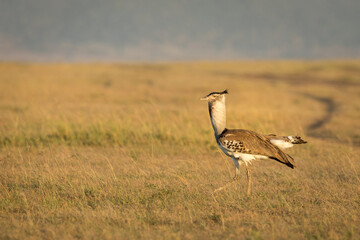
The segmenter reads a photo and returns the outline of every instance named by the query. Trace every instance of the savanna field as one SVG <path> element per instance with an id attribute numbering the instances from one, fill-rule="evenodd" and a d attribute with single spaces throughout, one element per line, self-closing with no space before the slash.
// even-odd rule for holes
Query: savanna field
<path id="1" fill-rule="evenodd" d="M 236 62 L 206 62 L 155 64 L 58 64 L 0 63 L 0 239 L 360 239 L 360 61 L 240 61 Z M 293 170 L 271 159 L 252 163 L 252 196 L 246 196 L 247 183 L 245 169 L 241 169 L 240 180 L 225 190 L 213 195 L 213 190 L 223 185 L 233 177 L 235 169 L 231 160 L 217 148 L 209 118 L 207 104 L 198 99 L 213 91 L 221 91 L 229 88 L 227 97 L 227 127 L 249 129 L 266 134 L 275 133 L 279 135 L 299 135 L 309 142 L 286 151 L 294 158 L 297 167 Z"/>

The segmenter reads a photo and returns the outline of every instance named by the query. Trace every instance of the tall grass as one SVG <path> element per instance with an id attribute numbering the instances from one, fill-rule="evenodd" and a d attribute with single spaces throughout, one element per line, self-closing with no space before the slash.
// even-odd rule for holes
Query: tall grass
<path id="1" fill-rule="evenodd" d="M 359 61 L 294 62 L 243 62 L 148 64 L 25 64 L 0 63 L 0 222 L 1 226 L 0 237 L 6 239 L 42 238 L 55 239 L 73 238 L 114 239 L 204 239 L 213 238 L 242 239 L 358 239 L 360 235 L 359 221 L 360 203 L 359 122 L 360 114 L 359 87 L 360 65 Z M 206 105 L 198 99 L 211 91 L 229 88 L 230 93 L 227 98 L 228 124 L 229 128 L 245 128 L 264 133 L 299 134 L 310 142 L 288 151 L 296 160 L 297 169 L 292 170 L 274 161 L 254 162 L 253 167 L 253 195 L 246 197 L 245 173 L 241 175 L 239 183 L 216 195 L 211 194 L 213 190 L 230 180 L 234 173 L 234 167 L 231 161 L 219 151 L 214 141 Z M 334 104 L 334 111 L 330 112 L 324 99 L 330 99 Z M 318 128 L 309 128 L 315 121 L 325 120 Z"/>

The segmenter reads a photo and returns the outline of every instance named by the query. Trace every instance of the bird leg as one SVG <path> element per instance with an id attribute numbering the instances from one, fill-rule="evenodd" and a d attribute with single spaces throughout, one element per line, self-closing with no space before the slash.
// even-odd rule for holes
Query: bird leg
<path id="1" fill-rule="evenodd" d="M 245 164 L 247 172 L 247 177 L 248 183 L 247 190 L 247 194 L 249 197 L 251 190 L 251 175 L 250 168 L 246 162 L 245 163 Z"/>
<path id="2" fill-rule="evenodd" d="M 231 181 L 225 184 L 225 185 L 214 190 L 213 194 L 214 192 L 214 194 L 222 190 L 223 190 L 229 186 L 237 180 L 238 180 L 239 176 L 239 170 L 238 166 L 236 166 L 235 171 L 235 175 Z"/>
<path id="3" fill-rule="evenodd" d="M 237 180 L 239 177 L 239 169 L 237 166 L 235 169 L 235 176 L 233 177 L 233 181 Z"/>

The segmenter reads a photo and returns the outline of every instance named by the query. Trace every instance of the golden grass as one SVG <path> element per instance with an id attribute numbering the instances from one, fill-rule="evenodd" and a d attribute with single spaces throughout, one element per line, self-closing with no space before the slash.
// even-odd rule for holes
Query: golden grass
<path id="1" fill-rule="evenodd" d="M 305 62 L 295 61 L 244 62 L 149 64 L 46 64 L 0 63 L 0 239 L 72 239 L 76 238 L 87 239 L 199 239 L 218 238 L 225 239 L 360 239 L 360 164 L 359 160 L 360 134 L 360 61 Z M 250 197 L 246 196 L 246 181 L 244 169 L 239 183 L 214 196 L 210 193 L 234 175 L 233 163 L 217 149 L 209 120 L 206 104 L 198 99 L 207 93 L 228 88 L 230 93 L 227 98 L 228 127 L 251 129 L 262 133 L 299 134 L 310 142 L 287 151 L 296 159 L 297 168 L 293 170 L 274 161 L 254 162 L 253 167 L 253 191 Z"/>

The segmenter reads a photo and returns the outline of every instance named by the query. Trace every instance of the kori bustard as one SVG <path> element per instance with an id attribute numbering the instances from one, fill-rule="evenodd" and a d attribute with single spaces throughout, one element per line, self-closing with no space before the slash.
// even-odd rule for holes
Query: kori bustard
<path id="1" fill-rule="evenodd" d="M 208 101 L 208 105 L 211 123 L 213 127 L 216 141 L 219 147 L 227 156 L 231 157 L 235 165 L 235 175 L 232 181 L 227 184 L 226 185 L 215 190 L 214 193 L 218 192 L 228 186 L 233 182 L 238 179 L 239 173 L 239 168 L 241 164 L 245 165 L 247 172 L 247 178 L 248 182 L 247 191 L 247 195 L 250 195 L 251 187 L 251 177 L 249 164 L 250 164 L 252 160 L 265 159 L 272 159 L 284 164 L 291 168 L 295 167 L 293 158 L 281 150 L 284 149 L 289 148 L 296 144 L 307 143 L 298 136 L 277 136 L 273 134 L 267 135 L 263 135 L 250 130 L 236 129 L 226 129 L 226 118 L 225 95 L 229 92 L 226 90 L 222 92 L 213 92 L 200 99 Z"/>

